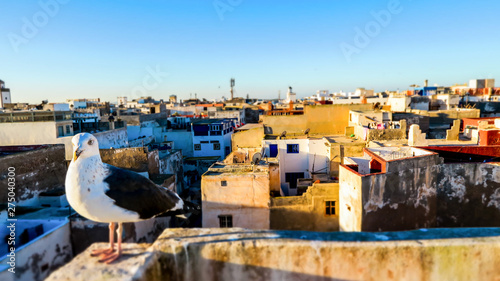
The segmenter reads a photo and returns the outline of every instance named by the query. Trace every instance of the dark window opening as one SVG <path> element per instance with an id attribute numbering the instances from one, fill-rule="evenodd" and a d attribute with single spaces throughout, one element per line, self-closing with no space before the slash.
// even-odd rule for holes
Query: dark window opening
<path id="1" fill-rule="evenodd" d="M 328 215 L 335 215 L 335 201 L 325 201 L 325 214 Z"/>
<path id="2" fill-rule="evenodd" d="M 221 186 L 227 186 L 227 181 L 221 181 Z"/>
<path id="3" fill-rule="evenodd" d="M 299 145 L 297 144 L 287 144 L 287 153 L 299 153 Z"/>
<path id="4" fill-rule="evenodd" d="M 233 227 L 233 224 L 232 215 L 220 215 L 219 217 L 218 215 L 220 227 L 223 228 Z"/>

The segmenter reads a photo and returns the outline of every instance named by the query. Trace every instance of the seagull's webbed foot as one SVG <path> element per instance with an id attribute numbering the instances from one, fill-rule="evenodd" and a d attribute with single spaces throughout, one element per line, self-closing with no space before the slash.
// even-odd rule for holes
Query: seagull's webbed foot
<path id="1" fill-rule="evenodd" d="M 99 257 L 99 262 L 103 262 L 107 264 L 109 264 L 113 262 L 118 259 L 121 255 L 121 253 L 117 252 L 110 252 L 112 253 L 105 254 L 101 254 Z"/>
<path id="2" fill-rule="evenodd" d="M 110 254 L 114 252 L 116 250 L 112 248 L 103 248 L 101 249 L 95 249 L 91 251 L 91 256 L 100 256 L 104 254 Z"/>
<path id="3" fill-rule="evenodd" d="M 115 251 L 114 246 L 114 237 L 115 223 L 111 222 L 109 225 L 109 248 L 95 249 L 91 251 L 91 256 L 95 256 L 108 255 L 114 252 Z"/>
<path id="4" fill-rule="evenodd" d="M 110 248 L 107 250 L 111 250 L 111 252 L 104 252 L 100 255 L 99 256 L 99 262 L 103 262 L 107 264 L 109 264 L 117 260 L 121 255 L 122 250 L 121 246 L 122 240 L 122 223 L 118 223 L 117 235 L 118 237 L 117 246 L 117 252 L 114 252 L 114 248 L 112 245 L 114 244 L 110 244 Z M 114 230 L 114 226 L 113 224 L 113 228 Z M 110 229 L 111 231 L 111 226 Z"/>

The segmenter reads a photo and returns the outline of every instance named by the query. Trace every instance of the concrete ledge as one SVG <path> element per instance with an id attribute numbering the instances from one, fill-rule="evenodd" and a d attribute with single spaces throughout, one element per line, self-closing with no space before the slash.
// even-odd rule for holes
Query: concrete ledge
<path id="1" fill-rule="evenodd" d="M 121 258 L 116 262 L 110 265 L 98 262 L 97 257 L 91 257 L 90 252 L 94 249 L 108 247 L 109 243 L 95 243 L 63 267 L 51 274 L 46 280 L 63 280 L 74 281 L 105 280 L 148 280 L 143 278 L 147 275 L 146 270 L 154 267 L 158 260 L 158 254 L 154 253 L 149 250 L 151 244 L 146 244 L 126 243 L 122 244 L 123 254 Z"/>
<path id="2" fill-rule="evenodd" d="M 440 229 L 379 233 L 332 233 L 277 231 L 257 231 L 232 228 L 230 229 L 167 229 L 149 249 L 147 245 L 129 244 L 125 245 L 125 255 L 117 262 L 111 265 L 100 264 L 93 258 L 89 257 L 89 249 L 77 257 L 71 262 L 51 275 L 47 280 L 228 280 L 232 281 L 241 280 L 495 280 L 500 280 L 500 228 L 470 229 Z M 90 247 L 105 246 L 105 243 Z M 447 239 L 433 239 L 440 236 Z"/>

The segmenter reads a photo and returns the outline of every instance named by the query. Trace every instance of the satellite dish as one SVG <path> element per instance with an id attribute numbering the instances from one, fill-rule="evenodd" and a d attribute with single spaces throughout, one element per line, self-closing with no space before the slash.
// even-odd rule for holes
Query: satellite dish
<path id="1" fill-rule="evenodd" d="M 283 131 L 280 136 L 281 137 L 285 137 L 287 132 L 285 131 Z"/>
<path id="2" fill-rule="evenodd" d="M 307 128 L 305 132 L 303 133 L 306 135 L 309 133 L 310 129 L 311 128 Z"/>
<path id="3" fill-rule="evenodd" d="M 254 154 L 252 158 L 252 162 L 250 163 L 254 164 L 258 164 L 260 161 L 262 157 L 261 153 L 258 152 Z"/>

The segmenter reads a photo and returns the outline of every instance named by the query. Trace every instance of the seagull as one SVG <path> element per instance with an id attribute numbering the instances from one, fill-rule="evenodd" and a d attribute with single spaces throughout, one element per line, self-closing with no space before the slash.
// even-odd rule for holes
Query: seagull
<path id="1" fill-rule="evenodd" d="M 82 216 L 90 220 L 109 224 L 109 248 L 92 250 L 91 256 L 99 256 L 99 262 L 111 263 L 121 256 L 122 228 L 122 222 L 136 222 L 149 219 L 169 211 L 179 210 L 185 208 L 184 201 L 175 193 L 164 187 L 157 185 L 150 180 L 137 173 L 112 166 L 102 162 L 99 152 L 98 140 L 90 133 L 79 133 L 72 138 L 73 150 L 73 158 L 68 168 L 65 184 L 67 199 L 72 208 Z M 114 242 L 114 232 L 117 223 L 117 250 L 115 253 Z"/>

